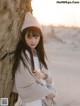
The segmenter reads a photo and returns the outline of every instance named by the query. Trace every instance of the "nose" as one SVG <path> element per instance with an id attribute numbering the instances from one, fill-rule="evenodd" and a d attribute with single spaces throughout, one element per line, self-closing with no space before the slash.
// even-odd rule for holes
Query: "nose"
<path id="1" fill-rule="evenodd" d="M 33 36 L 32 41 L 32 43 L 35 43 L 35 38 Z"/>

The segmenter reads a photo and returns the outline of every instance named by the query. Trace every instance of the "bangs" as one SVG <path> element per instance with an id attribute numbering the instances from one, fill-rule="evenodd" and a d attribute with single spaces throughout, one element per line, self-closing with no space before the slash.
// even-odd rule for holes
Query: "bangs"
<path id="1" fill-rule="evenodd" d="M 21 34 L 23 37 L 27 34 L 28 37 L 32 37 L 31 36 L 35 37 L 39 37 L 40 36 L 41 38 L 42 34 L 42 33 L 40 29 L 36 27 L 28 27 L 24 29 L 21 33 Z"/>
<path id="2" fill-rule="evenodd" d="M 28 33 L 28 37 L 39 37 L 40 36 L 39 32 L 29 31 Z"/>

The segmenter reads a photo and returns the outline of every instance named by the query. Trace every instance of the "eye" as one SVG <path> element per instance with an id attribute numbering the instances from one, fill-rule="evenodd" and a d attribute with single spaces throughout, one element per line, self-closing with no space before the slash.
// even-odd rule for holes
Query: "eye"
<path id="1" fill-rule="evenodd" d="M 35 39 L 38 39 L 40 37 L 35 37 Z"/>
<path id="2" fill-rule="evenodd" d="M 30 37 L 29 35 L 28 39 L 32 39 L 31 35 Z"/>

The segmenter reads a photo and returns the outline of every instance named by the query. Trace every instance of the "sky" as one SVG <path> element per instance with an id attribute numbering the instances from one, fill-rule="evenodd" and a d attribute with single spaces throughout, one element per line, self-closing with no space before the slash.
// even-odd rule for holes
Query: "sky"
<path id="1" fill-rule="evenodd" d="M 71 0 L 32 0 L 33 15 L 36 17 L 41 24 L 46 25 L 62 26 L 66 26 L 70 27 L 74 26 L 75 27 L 80 27 L 80 0 L 73 0 L 75 1 Z M 66 3 L 63 3 L 64 2 Z"/>

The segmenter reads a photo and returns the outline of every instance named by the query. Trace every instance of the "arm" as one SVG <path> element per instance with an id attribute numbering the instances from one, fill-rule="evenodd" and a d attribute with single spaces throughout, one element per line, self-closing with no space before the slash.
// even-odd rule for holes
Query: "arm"
<path id="1" fill-rule="evenodd" d="M 56 91 L 54 86 L 54 82 L 50 73 L 48 69 L 47 71 L 43 66 L 42 71 L 46 76 L 47 74 L 47 78 L 43 80 L 47 81 L 46 82 L 46 84 L 47 88 L 49 88 L 52 92 L 53 90 L 53 93 L 47 96 L 50 98 L 57 96 L 56 95 Z"/>
<path id="2" fill-rule="evenodd" d="M 39 99 L 48 95 L 51 93 L 51 89 L 50 91 L 46 86 L 42 86 L 40 83 L 36 83 L 36 79 L 30 74 L 29 70 L 27 70 L 26 66 L 25 68 L 22 62 L 20 62 L 20 64 L 19 68 L 18 68 L 15 76 L 15 80 L 17 91 L 20 96 L 22 99 L 22 100 L 26 100 L 27 102 L 31 102 L 30 101 Z"/>

